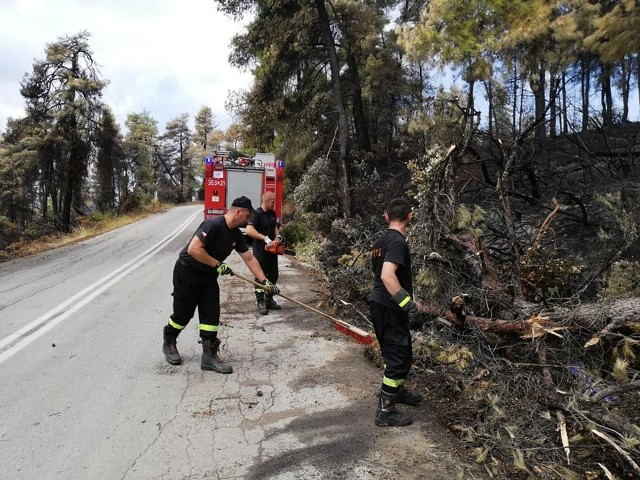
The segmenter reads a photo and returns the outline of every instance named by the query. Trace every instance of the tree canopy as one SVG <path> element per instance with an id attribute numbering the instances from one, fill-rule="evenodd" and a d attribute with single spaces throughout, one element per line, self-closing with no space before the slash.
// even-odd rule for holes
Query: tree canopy
<path id="1" fill-rule="evenodd" d="M 219 0 L 216 5 L 233 18 L 250 18 L 245 30 L 233 39 L 228 60 L 253 78 L 249 89 L 232 92 L 226 102 L 235 119 L 223 132 L 205 101 L 198 112 L 179 112 L 162 127 L 149 111 L 129 112 L 122 127 L 101 97 L 108 81 L 100 75 L 86 32 L 62 37 L 46 46 L 44 59 L 36 61 L 19 86 L 26 105 L 26 117 L 8 121 L 0 143 L 0 247 L 19 234 L 25 237 L 70 230 L 88 213 L 135 211 L 156 199 L 174 203 L 191 201 L 201 189 L 202 157 L 222 148 L 272 152 L 286 161 L 286 214 L 290 237 L 310 242 L 322 238 L 312 249 L 335 291 L 348 292 L 354 302 L 364 298 L 370 272 L 363 261 L 376 234 L 386 227 L 380 214 L 389 199 L 403 195 L 413 202 L 417 219 L 407 237 L 415 253 L 415 293 L 439 321 L 431 332 L 481 355 L 471 368 L 486 368 L 509 379 L 510 357 L 522 355 L 543 374 L 517 384 L 520 399 L 541 395 L 545 410 L 562 393 L 583 388 L 570 373 L 550 371 L 548 357 L 582 366 L 576 370 L 604 382 L 638 377 L 638 338 L 634 302 L 617 304 L 604 314 L 601 300 L 637 294 L 639 265 L 638 124 L 640 63 L 639 8 L 637 0 L 370 0 L 270 0 Z M 575 476 L 598 469 L 598 461 L 565 467 L 554 434 L 544 429 L 534 440 L 513 434 L 529 430 L 530 419 L 537 416 L 499 415 L 486 424 L 460 426 L 478 450 L 478 460 L 491 469 L 515 459 L 519 471 Z M 626 450 L 637 454 L 637 426 L 614 415 L 631 412 L 638 401 L 617 403 L 615 413 L 596 394 L 589 397 L 589 414 L 577 407 L 581 399 L 575 394 L 554 411 L 568 416 L 574 443 L 590 442 L 590 422 L 599 422 L 615 434 L 616 468 L 627 463 Z M 484 389 L 475 400 L 473 412 L 499 412 L 512 393 L 488 384 L 477 371 Z M 580 354 L 594 346 L 610 356 L 590 360 Z M 440 353 L 434 360 L 442 372 L 450 354 Z M 495 441 L 508 430 L 511 443 L 504 449 Z M 546 454 L 549 466 L 538 465 Z M 435 348 L 429 339 L 422 348 Z M 466 353 L 463 371 L 471 362 Z"/>

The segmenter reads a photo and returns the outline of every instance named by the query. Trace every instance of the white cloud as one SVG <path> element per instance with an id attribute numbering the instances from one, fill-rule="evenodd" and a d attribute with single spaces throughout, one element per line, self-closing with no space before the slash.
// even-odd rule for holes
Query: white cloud
<path id="1" fill-rule="evenodd" d="M 231 121 L 229 113 L 225 112 L 224 103 L 230 91 L 249 88 L 251 81 L 251 72 L 241 72 L 228 64 L 229 44 L 233 35 L 242 31 L 243 25 L 217 11 L 213 0 L 165 1 L 137 0 L 95 0 L 88 2 L 72 0 L 0 0 L 0 66 L 0 130 L 4 130 L 7 118 L 24 116 L 24 100 L 19 93 L 21 80 L 25 73 L 31 74 L 34 60 L 44 60 L 46 46 L 64 35 L 73 35 L 86 29 L 91 35 L 89 41 L 103 78 L 110 82 L 103 92 L 105 102 L 112 108 L 123 130 L 127 113 L 147 110 L 162 130 L 168 121 L 183 113 L 189 113 L 191 121 L 203 105 L 211 107 L 221 128 L 225 128 Z"/>

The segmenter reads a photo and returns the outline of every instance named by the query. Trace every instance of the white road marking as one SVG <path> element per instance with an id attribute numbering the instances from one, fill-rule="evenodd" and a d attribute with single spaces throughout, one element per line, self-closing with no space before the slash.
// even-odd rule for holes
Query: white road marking
<path id="1" fill-rule="evenodd" d="M 200 212 L 194 212 L 186 221 L 166 237 L 111 273 L 85 288 L 20 329 L 0 340 L 0 351 L 4 350 L 0 355 L 0 364 L 31 343 L 74 313 L 148 260 L 163 247 L 180 234 Z"/>

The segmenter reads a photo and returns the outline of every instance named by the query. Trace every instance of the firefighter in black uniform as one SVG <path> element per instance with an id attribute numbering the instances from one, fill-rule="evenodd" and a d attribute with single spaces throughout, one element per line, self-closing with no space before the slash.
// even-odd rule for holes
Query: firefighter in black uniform
<path id="1" fill-rule="evenodd" d="M 198 227 L 189 243 L 180 253 L 173 271 L 173 313 L 163 332 L 163 351 L 168 362 L 178 366 L 182 361 L 176 343 L 178 336 L 187 325 L 198 307 L 200 339 L 204 348 L 200 368 L 226 374 L 232 372 L 232 367 L 222 362 L 218 354 L 220 343 L 218 338 L 220 311 L 220 292 L 217 279 L 219 275 L 233 275 L 232 271 L 224 261 L 232 251 L 236 250 L 258 282 L 262 283 L 264 290 L 274 295 L 279 293 L 279 289 L 268 281 L 257 260 L 248 249 L 245 238 L 239 228 L 246 225 L 253 210 L 250 199 L 244 196 L 235 199 L 225 215 L 207 219 Z"/>
<path id="2" fill-rule="evenodd" d="M 410 205 L 405 199 L 395 199 L 390 201 L 384 215 L 389 227 L 385 234 L 374 244 L 372 252 L 372 268 L 374 275 L 374 285 L 369 298 L 375 333 L 380 345 L 384 366 L 383 376 L 374 423 L 378 426 L 405 426 L 413 422 L 411 417 L 396 410 L 395 403 L 416 405 L 422 401 L 422 395 L 406 388 L 404 382 L 410 370 L 412 362 L 412 349 L 410 329 L 419 329 L 423 322 L 423 317 L 412 298 L 412 284 L 410 251 L 404 236 L 405 229 L 414 216 Z"/>
<path id="3" fill-rule="evenodd" d="M 270 246 L 275 239 L 280 240 L 279 233 L 280 224 L 278 223 L 275 211 L 275 204 L 276 198 L 274 192 L 267 192 L 263 194 L 261 207 L 254 211 L 249 220 L 246 232 L 247 235 L 254 239 L 253 244 L 253 254 L 258 260 L 263 271 L 270 282 L 275 285 L 277 283 L 279 275 L 278 266 L 278 255 L 264 250 L 266 246 Z M 271 310 L 280 310 L 281 306 L 273 299 L 273 295 L 259 288 L 255 288 L 255 292 L 258 310 L 260 314 L 265 315 Z"/>

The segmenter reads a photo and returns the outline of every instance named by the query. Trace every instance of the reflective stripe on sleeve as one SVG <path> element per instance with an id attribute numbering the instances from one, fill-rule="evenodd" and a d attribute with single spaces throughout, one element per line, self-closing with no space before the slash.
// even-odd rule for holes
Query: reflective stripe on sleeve
<path id="1" fill-rule="evenodd" d="M 398 305 L 402 308 L 406 305 L 411 301 L 411 297 L 409 296 L 405 297 Z"/>

